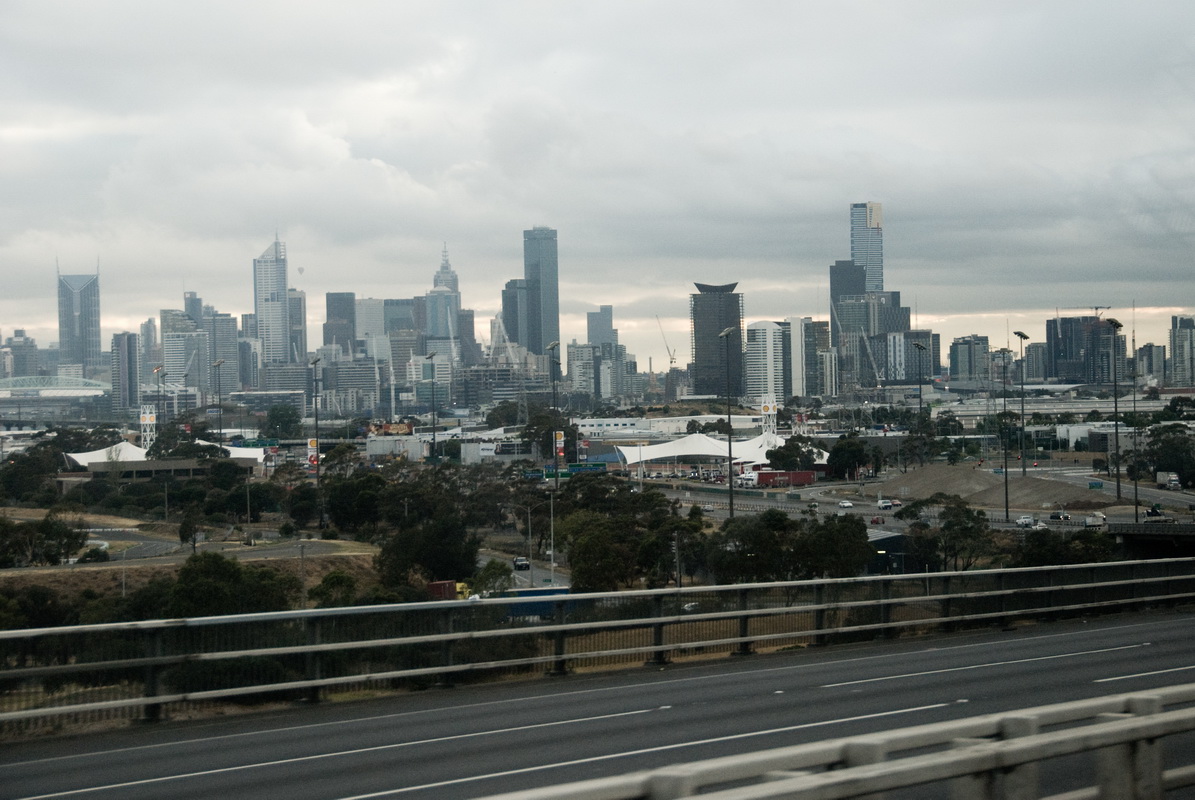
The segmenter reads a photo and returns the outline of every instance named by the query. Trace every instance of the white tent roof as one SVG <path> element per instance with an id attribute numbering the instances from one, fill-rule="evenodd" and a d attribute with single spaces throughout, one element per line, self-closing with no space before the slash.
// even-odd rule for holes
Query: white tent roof
<path id="1" fill-rule="evenodd" d="M 146 450 L 124 441 L 122 441 L 110 447 L 84 453 L 67 454 L 70 459 L 74 461 L 80 466 L 85 467 L 92 463 L 112 461 L 132 462 L 146 460 Z"/>
<path id="2" fill-rule="evenodd" d="M 129 462 L 138 462 L 147 461 L 147 450 L 124 441 L 110 447 L 85 453 L 67 454 L 69 458 L 82 467 L 86 467 L 91 464 L 110 461 Z M 254 458 L 260 465 L 265 459 L 265 448 L 239 448 L 221 447 L 221 449 L 231 457 L 242 458 Z M 197 444 L 204 445 L 219 446 L 214 443 L 196 439 Z"/>
<path id="3" fill-rule="evenodd" d="M 727 453 L 727 441 L 697 433 L 675 440 L 658 444 L 639 446 L 618 446 L 620 457 L 629 465 L 647 461 L 662 460 L 690 456 L 726 457 Z M 753 465 L 769 463 L 765 452 L 782 446 L 786 440 L 774 434 L 762 434 L 752 439 L 732 441 L 731 452 L 735 462 Z M 825 463 L 827 453 L 819 450 L 818 463 Z"/>

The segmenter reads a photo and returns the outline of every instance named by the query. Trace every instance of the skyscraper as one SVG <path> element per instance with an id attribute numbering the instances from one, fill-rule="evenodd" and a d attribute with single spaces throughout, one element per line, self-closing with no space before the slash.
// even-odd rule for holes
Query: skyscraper
<path id="1" fill-rule="evenodd" d="M 59 344 L 59 364 L 80 364 L 84 377 L 89 377 L 101 368 L 99 273 L 92 275 L 58 275 Z"/>
<path id="2" fill-rule="evenodd" d="M 287 287 L 287 258 L 285 244 L 276 239 L 253 263 L 254 285 L 254 311 L 257 328 L 257 337 L 262 341 L 262 355 L 265 363 L 286 363 L 291 361 L 290 332 L 290 320 Z"/>
<path id="3" fill-rule="evenodd" d="M 355 334 L 356 315 L 355 311 L 356 303 L 355 292 L 331 292 L 326 294 L 326 321 L 323 327 L 323 345 L 339 345 L 344 355 L 351 355 L 353 351 Z"/>
<path id="4" fill-rule="evenodd" d="M 1170 371 L 1168 386 L 1195 386 L 1195 318 L 1189 317 L 1172 316 L 1171 327 L 1169 331 Z"/>
<path id="5" fill-rule="evenodd" d="M 306 363 L 308 350 L 307 337 L 306 306 L 306 295 L 304 291 L 288 287 L 287 294 L 288 322 L 288 341 L 290 358 L 291 362 Z"/>
<path id="6" fill-rule="evenodd" d="M 866 290 L 866 277 L 864 268 L 850 260 L 837 260 L 830 268 L 830 290 L 832 342 L 836 345 L 842 344 L 842 332 L 838 319 L 838 305 L 844 297 L 863 295 Z"/>
<path id="7" fill-rule="evenodd" d="M 537 226 L 524 232 L 524 262 L 527 297 L 527 330 L 524 338 L 519 340 L 531 353 L 544 355 L 547 345 L 560 340 L 557 231 L 547 227 Z"/>
<path id="8" fill-rule="evenodd" d="M 126 412 L 139 410 L 141 399 L 140 387 L 141 365 L 141 348 L 138 334 L 130 332 L 114 333 L 111 348 L 111 383 L 112 387 L 111 400 L 113 412 Z"/>
<path id="9" fill-rule="evenodd" d="M 882 217 L 882 204 L 873 202 L 850 204 L 850 230 L 851 260 L 857 265 L 863 267 L 865 274 L 865 289 L 869 292 L 884 291 Z"/>
<path id="10" fill-rule="evenodd" d="M 734 292 L 738 282 L 719 286 L 695 283 L 698 293 L 690 295 L 692 373 L 692 392 L 698 395 L 726 395 L 728 380 L 731 394 L 737 396 L 742 394 L 743 380 L 743 296 Z M 725 338 L 719 335 L 728 328 L 732 329 Z"/>
<path id="11" fill-rule="evenodd" d="M 613 328 L 613 308 L 609 305 L 600 305 L 598 312 L 587 312 L 587 343 L 592 344 L 618 344 L 618 331 Z"/>
<path id="12" fill-rule="evenodd" d="M 789 396 L 791 381 L 791 330 L 787 323 L 780 324 L 770 321 L 760 321 L 748 325 L 746 332 L 745 367 L 745 393 L 747 397 L 756 400 L 767 398 L 783 400 Z"/>

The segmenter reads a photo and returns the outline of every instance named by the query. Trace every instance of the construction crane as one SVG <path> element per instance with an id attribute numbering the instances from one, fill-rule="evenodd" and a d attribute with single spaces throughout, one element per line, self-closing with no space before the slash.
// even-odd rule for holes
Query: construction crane
<path id="1" fill-rule="evenodd" d="M 669 368 L 670 370 L 675 367 L 676 358 L 674 349 L 670 348 L 659 316 L 656 315 L 657 322 L 660 329 L 665 348 L 669 358 Z"/>
<path id="2" fill-rule="evenodd" d="M 1090 305 L 1086 306 L 1064 307 L 1060 309 L 1056 307 L 1056 316 L 1060 316 L 1060 310 L 1078 310 L 1080 309 L 1085 310 L 1089 308 L 1092 309 L 1095 317 L 1099 318 L 1101 310 L 1109 310 L 1113 307 L 1098 305 Z"/>

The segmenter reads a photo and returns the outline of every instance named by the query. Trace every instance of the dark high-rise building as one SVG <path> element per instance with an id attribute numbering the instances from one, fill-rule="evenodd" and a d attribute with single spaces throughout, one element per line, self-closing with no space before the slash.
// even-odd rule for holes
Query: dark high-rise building
<path id="1" fill-rule="evenodd" d="M 1046 330 L 1047 360 L 1046 368 L 1048 377 L 1064 383 L 1088 383 L 1088 362 L 1087 349 L 1090 343 L 1092 328 L 1101 322 L 1097 316 L 1083 316 L 1081 317 L 1057 317 L 1047 322 Z"/>
<path id="2" fill-rule="evenodd" d="M 287 293 L 288 319 L 288 337 L 291 362 L 306 363 L 308 350 L 307 339 L 306 304 L 306 296 L 304 291 L 288 287 Z"/>
<path id="3" fill-rule="evenodd" d="M 734 292 L 738 282 L 719 286 L 695 283 L 698 293 L 690 295 L 692 373 L 692 392 L 697 395 L 725 395 L 728 385 L 733 396 L 741 396 L 743 388 L 743 295 Z M 731 329 L 725 338 L 720 335 L 725 329 Z"/>
<path id="4" fill-rule="evenodd" d="M 844 297 L 863 295 L 866 290 L 865 272 L 863 267 L 850 260 L 838 260 L 830 268 L 831 335 L 833 344 L 841 344 L 841 331 L 837 318 L 837 305 Z"/>
<path id="5" fill-rule="evenodd" d="M 865 289 L 869 292 L 884 292 L 882 216 L 882 207 L 880 203 L 866 202 L 850 204 L 850 230 L 851 260 L 865 270 L 866 282 Z"/>
<path id="6" fill-rule="evenodd" d="M 609 305 L 600 305 L 598 312 L 587 312 L 587 344 L 607 344 L 616 345 L 618 341 L 618 331 L 613 328 L 613 308 Z"/>
<path id="7" fill-rule="evenodd" d="M 141 364 L 141 348 L 138 334 L 130 332 L 115 333 L 111 345 L 111 400 L 113 411 L 118 412 L 139 411 L 141 399 L 140 386 Z"/>
<path id="8" fill-rule="evenodd" d="M 101 360 L 99 275 L 58 275 L 59 344 L 59 364 L 81 364 L 84 377 L 89 377 L 102 367 Z"/>
<path id="9" fill-rule="evenodd" d="M 354 292 L 328 292 L 326 296 L 326 321 L 323 327 L 323 345 L 338 345 L 345 355 L 351 355 L 354 349 L 353 344 L 355 337 L 355 320 L 356 298 Z"/>
<path id="10" fill-rule="evenodd" d="M 528 311 L 527 282 L 522 279 L 512 279 L 507 282 L 502 292 L 501 298 L 502 304 L 502 321 L 509 341 L 527 347 L 526 338 L 529 325 L 528 318 Z"/>
<path id="11" fill-rule="evenodd" d="M 538 226 L 524 232 L 524 262 L 527 303 L 527 328 L 518 341 L 532 353 L 541 355 L 545 354 L 547 345 L 560 340 L 559 327 L 559 300 L 557 231 L 547 227 Z"/>
<path id="12" fill-rule="evenodd" d="M 184 304 L 183 311 L 197 324 L 201 323 L 203 312 L 203 308 L 202 299 L 198 296 L 196 292 L 184 292 Z"/>

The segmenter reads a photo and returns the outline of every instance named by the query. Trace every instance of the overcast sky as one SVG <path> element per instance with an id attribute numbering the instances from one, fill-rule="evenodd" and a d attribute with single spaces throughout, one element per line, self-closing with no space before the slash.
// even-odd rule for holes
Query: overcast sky
<path id="1" fill-rule="evenodd" d="M 444 242 L 483 340 L 506 280 L 522 275 L 522 230 L 539 224 L 559 230 L 562 340 L 585 340 L 585 312 L 611 303 L 622 341 L 645 368 L 668 366 L 658 315 L 682 366 L 689 351 L 688 297 L 695 282 L 740 282 L 748 321 L 827 315 L 829 263 L 849 257 L 848 205 L 873 200 L 884 206 L 885 289 L 900 291 L 918 326 L 952 337 L 980 332 L 1000 346 L 1016 328 L 1041 342 L 1047 318 L 1099 304 L 1137 333 L 1137 343 L 1165 343 L 1170 314 L 1195 314 L 1192 267 L 1195 214 L 1195 2 L 828 2 L 227 2 L 6 2 L 0 3 L 0 336 L 24 327 L 44 345 L 57 340 L 55 264 L 66 274 L 100 270 L 105 339 L 181 302 L 185 290 L 234 315 L 252 310 L 251 262 L 278 236 L 288 244 L 291 286 L 307 291 L 311 346 L 319 344 L 326 291 L 356 291 L 359 297 L 411 297 L 429 291 Z"/>

